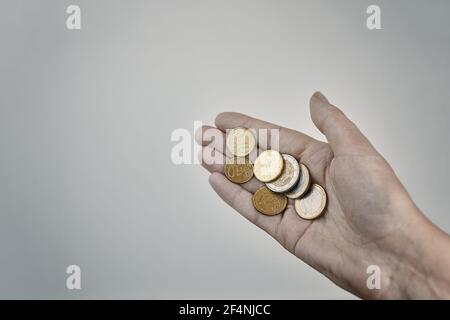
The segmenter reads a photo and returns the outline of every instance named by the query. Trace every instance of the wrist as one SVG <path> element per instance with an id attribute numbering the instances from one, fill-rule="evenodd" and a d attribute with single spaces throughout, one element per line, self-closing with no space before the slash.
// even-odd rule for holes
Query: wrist
<path id="1" fill-rule="evenodd" d="M 401 231 L 391 253 L 395 260 L 394 265 L 389 274 L 390 278 L 390 285 L 386 293 L 386 298 L 409 299 L 446 299 L 450 298 L 450 237 L 435 226 L 429 221 L 416 209 L 418 214 L 414 215 L 409 215 L 411 221 Z"/>

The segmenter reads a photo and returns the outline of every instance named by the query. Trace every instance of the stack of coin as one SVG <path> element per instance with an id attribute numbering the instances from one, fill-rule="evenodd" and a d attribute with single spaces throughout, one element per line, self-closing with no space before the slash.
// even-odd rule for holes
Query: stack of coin
<path id="1" fill-rule="evenodd" d="M 275 150 L 267 150 L 261 153 L 256 159 L 254 164 L 247 158 L 256 146 L 256 142 L 252 133 L 248 130 L 244 128 L 235 128 L 228 132 L 226 141 L 227 147 L 233 156 L 224 166 L 224 171 L 227 178 L 232 182 L 241 184 L 249 181 L 254 176 L 265 185 L 256 191 L 252 198 L 254 207 L 261 213 L 267 215 L 276 215 L 282 213 L 287 206 L 288 198 L 295 200 L 295 209 L 299 216 L 304 219 L 310 220 L 318 218 L 325 210 L 327 202 L 327 196 L 324 188 L 317 184 L 312 184 L 310 174 L 308 168 L 303 163 L 299 163 L 294 157 L 288 154 L 281 154 Z"/>
<path id="2" fill-rule="evenodd" d="M 235 183 L 241 184 L 250 180 L 253 176 L 253 165 L 247 156 L 252 152 L 256 145 L 255 139 L 252 133 L 248 130 L 244 128 L 236 128 L 231 130 L 227 133 L 226 144 L 228 149 L 233 156 L 231 159 L 227 159 L 224 168 L 224 173 L 229 180 Z"/>

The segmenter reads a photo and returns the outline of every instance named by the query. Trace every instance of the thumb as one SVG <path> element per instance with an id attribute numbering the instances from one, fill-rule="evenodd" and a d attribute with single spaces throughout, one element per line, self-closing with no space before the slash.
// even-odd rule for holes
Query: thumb
<path id="1" fill-rule="evenodd" d="M 370 155 L 376 153 L 376 151 L 365 136 L 364 136 L 353 122 L 347 118 L 345 114 L 337 107 L 329 103 L 326 97 L 319 92 L 317 92 L 310 98 L 310 111 L 312 120 L 317 128 L 325 135 L 335 155 L 343 154 L 364 155 Z"/>

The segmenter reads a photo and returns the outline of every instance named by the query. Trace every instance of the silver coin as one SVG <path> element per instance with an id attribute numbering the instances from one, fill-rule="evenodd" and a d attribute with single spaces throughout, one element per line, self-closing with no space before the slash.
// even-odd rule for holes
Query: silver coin
<path id="1" fill-rule="evenodd" d="M 291 199 L 295 199 L 299 198 L 307 192 L 309 188 L 311 180 L 308 168 L 302 163 L 300 165 L 301 171 L 300 178 L 296 186 L 286 194 L 287 197 Z"/>
<path id="2" fill-rule="evenodd" d="M 324 188 L 317 184 L 313 184 L 310 189 L 304 197 L 299 199 L 295 199 L 295 209 L 299 216 L 304 219 L 311 220 L 315 219 L 322 215 L 325 210 L 327 202 L 327 196 Z"/>
<path id="3" fill-rule="evenodd" d="M 300 167 L 298 161 L 292 156 L 288 154 L 283 154 L 284 163 L 284 167 L 282 172 L 280 176 L 274 181 L 266 184 L 269 189 L 274 192 L 279 193 L 287 192 L 295 186 L 299 180 L 300 174 Z"/>

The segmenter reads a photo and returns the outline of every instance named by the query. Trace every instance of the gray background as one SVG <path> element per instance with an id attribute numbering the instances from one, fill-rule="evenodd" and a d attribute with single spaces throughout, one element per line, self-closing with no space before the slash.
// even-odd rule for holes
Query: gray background
<path id="1" fill-rule="evenodd" d="M 217 197 L 207 183 L 207 173 L 196 165 L 175 166 L 170 162 L 171 132 L 178 127 L 193 130 L 194 119 L 211 123 L 218 112 L 230 110 L 243 112 L 303 131 L 320 138 L 309 117 L 308 99 L 315 90 L 321 90 L 356 122 L 390 162 L 424 213 L 444 230 L 450 231 L 449 122 L 450 22 L 448 1 L 280 1 L 183 1 L 34 1 L 2 0 L 0 14 L 0 298 L 354 298 L 284 250 L 267 235 L 237 215 Z M 66 266 L 77 263 L 82 269 L 82 291 L 69 291 L 65 288 Z M 369 31 L 365 25 L 367 5 L 376 3 L 381 6 L 383 31 Z M 66 7 L 74 2 L 82 8 L 82 31 L 66 30 Z"/>

